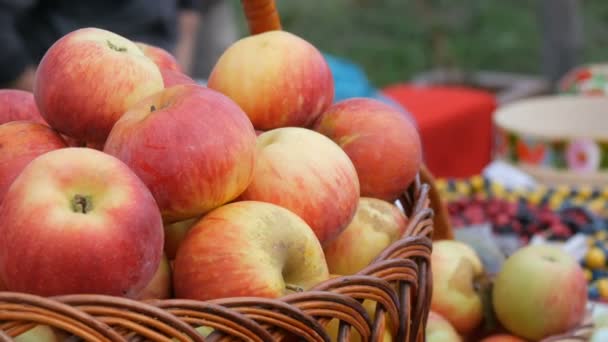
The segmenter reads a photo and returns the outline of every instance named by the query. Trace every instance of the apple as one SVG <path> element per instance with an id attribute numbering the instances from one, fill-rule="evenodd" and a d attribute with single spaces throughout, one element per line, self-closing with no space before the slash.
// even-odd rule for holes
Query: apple
<path id="1" fill-rule="evenodd" d="M 161 68 L 160 71 L 163 79 L 164 87 L 167 88 L 175 85 L 186 84 L 198 84 L 194 80 L 187 75 L 181 72 L 174 70 Z"/>
<path id="2" fill-rule="evenodd" d="M 339 320 L 333 319 L 327 324 L 326 329 L 332 341 L 338 341 L 337 337 L 339 333 Z M 369 300 L 363 300 L 363 306 L 371 319 L 374 321 L 375 317 L 376 302 Z M 385 323 L 385 329 L 383 334 L 379 341 L 384 342 L 392 342 L 394 339 L 390 327 L 386 325 L 386 318 L 384 318 Z M 356 329 L 351 327 L 351 335 L 349 341 L 356 342 L 361 342 L 362 340 L 360 335 Z"/>
<path id="3" fill-rule="evenodd" d="M 426 331 L 426 342 L 461 342 L 462 340 L 461 336 L 457 332 L 449 321 L 445 318 L 436 312 L 430 311 L 427 322 Z"/>
<path id="4" fill-rule="evenodd" d="M 267 131 L 257 137 L 257 160 L 252 181 L 240 198 L 244 200 L 255 200 L 273 203 L 285 207 L 301 217 L 312 228 L 322 245 L 327 245 L 343 231 L 353 218 L 359 201 L 359 184 L 355 168 L 349 158 L 340 147 L 328 138 L 312 130 L 295 127 L 286 127 Z"/>
<path id="5" fill-rule="evenodd" d="M 174 287 L 176 297 L 199 300 L 209 300 L 218 298 L 252 296 L 270 298 L 278 298 L 296 289 L 306 290 L 329 277 L 327 266 L 321 246 L 310 227 L 299 217 L 285 208 L 270 203 L 253 201 L 241 201 L 230 203 L 213 210 L 202 218 L 188 233 L 178 250 L 174 265 Z"/>
<path id="6" fill-rule="evenodd" d="M 60 132 L 81 141 L 103 143 L 115 122 L 130 108 L 139 101 L 163 89 L 164 85 L 160 71 L 154 62 L 143 54 L 135 43 L 115 33 L 97 28 L 83 28 L 72 31 L 60 38 L 46 51 L 37 68 L 34 86 L 34 96 L 42 117 L 54 128 Z"/>
<path id="7" fill-rule="evenodd" d="M 0 275 L 9 290 L 45 296 L 84 293 L 134 297 L 149 283 L 157 269 L 161 258 L 163 243 L 163 228 L 159 209 L 147 187 L 126 165 L 110 155 L 92 149 L 69 147 L 48 152 L 31 161 L 14 181 L 5 196 L 0 209 Z"/>
<path id="8" fill-rule="evenodd" d="M 502 325 L 510 332 L 518 336 L 531 340 L 539 340 L 546 337 L 566 332 L 581 323 L 586 313 L 587 294 L 587 283 L 582 269 L 577 261 L 561 248 L 554 245 L 529 245 L 518 250 L 506 259 L 494 282 L 492 294 L 492 302 L 496 316 Z"/>
<path id="9" fill-rule="evenodd" d="M 169 224 L 165 224 L 164 229 L 164 249 L 165 253 L 169 260 L 173 260 L 175 257 L 179 246 L 192 226 L 197 223 L 200 217 L 196 217 L 194 218 Z"/>
<path id="10" fill-rule="evenodd" d="M 172 288 L 171 287 L 172 282 L 171 279 L 171 270 L 169 262 L 166 255 L 163 254 L 160 262 L 156 272 L 153 277 L 143 290 L 137 296 L 139 300 L 158 299 L 167 299 L 171 297 Z"/>
<path id="11" fill-rule="evenodd" d="M 46 121 L 41 116 L 36 105 L 33 93 L 27 91 L 15 89 L 0 89 L 0 124 L 2 124 L 13 121 L 22 121 L 20 120 L 32 121 L 47 125 Z"/>
<path id="12" fill-rule="evenodd" d="M 393 201 L 406 191 L 408 187 L 414 180 L 419 171 L 422 161 L 422 150 L 420 137 L 415 126 L 395 107 L 375 99 L 367 98 L 352 98 L 344 100 L 333 105 L 321 115 L 314 126 L 315 130 L 327 136 L 341 146 L 352 161 L 357 171 L 361 188 L 361 196 L 378 198 L 388 201 Z"/>
<path id="13" fill-rule="evenodd" d="M 59 342 L 60 340 L 56 335 L 52 327 L 45 325 L 39 324 L 33 328 L 15 337 L 14 337 L 13 341 L 18 342 Z"/>
<path id="14" fill-rule="evenodd" d="M 355 216 L 348 226 L 338 237 L 324 248 L 326 258 L 330 273 L 349 275 L 355 274 L 367 266 L 386 248 L 403 234 L 407 225 L 407 220 L 405 216 L 395 205 L 379 199 L 362 197 L 359 202 Z"/>
<path id="15" fill-rule="evenodd" d="M 520 338 L 512 335 L 504 334 L 495 334 L 497 335 L 488 336 L 481 340 L 481 342 L 526 342 L 526 340 Z"/>
<path id="16" fill-rule="evenodd" d="M 170 52 L 158 46 L 147 43 L 136 41 L 135 44 L 143 53 L 143 54 L 149 58 L 157 65 L 159 69 L 167 69 L 182 72 L 182 69 L 177 60 Z"/>
<path id="17" fill-rule="evenodd" d="M 13 181 L 21 172 L 26 165 L 31 161 L 40 155 L 53 150 L 67 147 L 66 143 L 58 133 L 44 124 L 31 121 L 12 121 L 0 125 L 0 204 Z"/>
<path id="18" fill-rule="evenodd" d="M 431 256 L 431 261 L 433 269 L 433 292 L 431 303 L 431 310 L 447 319 L 461 335 L 467 335 L 480 325 L 483 317 L 483 309 L 481 297 L 476 291 L 474 282 L 483 272 L 483 267 L 480 259 L 473 249 L 465 243 L 455 240 L 440 240 L 433 243 L 433 250 Z"/>
<path id="19" fill-rule="evenodd" d="M 253 127 L 244 112 L 229 98 L 213 90 L 197 85 L 178 85 L 166 89 L 142 101 L 124 114 L 111 131 L 104 147 L 104 151 L 122 160 L 141 178 L 151 191 L 160 207 L 166 224 L 199 216 L 236 198 L 243 192 L 252 180 L 256 154 L 256 137 Z"/>
<path id="20" fill-rule="evenodd" d="M 330 68 L 323 56 L 312 44 L 294 34 L 281 30 L 265 32 L 240 39 L 227 48 L 213 67 L 208 80 L 208 86 L 229 96 L 246 112 L 256 129 L 263 130 L 292 126 L 309 127 L 320 114 L 332 104 L 334 96 L 334 83 Z"/>

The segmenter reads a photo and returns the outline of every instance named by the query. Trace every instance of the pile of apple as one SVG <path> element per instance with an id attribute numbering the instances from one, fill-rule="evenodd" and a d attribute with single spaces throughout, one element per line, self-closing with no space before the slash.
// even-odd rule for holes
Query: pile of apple
<path id="1" fill-rule="evenodd" d="M 582 269 L 576 260 L 559 247 L 552 245 L 529 245 L 518 250 L 507 258 L 496 275 L 491 276 L 485 273 L 483 264 L 479 254 L 467 244 L 456 240 L 434 242 L 432 258 L 433 272 L 433 293 L 431 307 L 432 312 L 427 327 L 427 341 L 432 342 L 458 342 L 462 341 L 511 342 L 539 341 L 545 338 L 570 332 L 583 323 L 587 312 L 587 283 Z"/>
<path id="2" fill-rule="evenodd" d="M 393 203 L 413 181 L 421 164 L 421 144 L 417 131 L 402 110 L 372 99 L 350 99 L 335 104 L 332 75 L 321 53 L 310 43 L 286 31 L 274 31 L 244 38 L 231 45 L 218 60 L 206 86 L 199 85 L 183 73 L 169 52 L 96 28 L 83 28 L 67 34 L 51 46 L 39 64 L 33 93 L 14 90 L 0 90 L 0 277 L 5 289 L 47 296 L 75 293 L 94 293 L 141 299 L 174 297 L 201 300 L 242 296 L 279 297 L 291 292 L 304 290 L 332 276 L 356 273 L 403 233 L 408 219 Z"/>

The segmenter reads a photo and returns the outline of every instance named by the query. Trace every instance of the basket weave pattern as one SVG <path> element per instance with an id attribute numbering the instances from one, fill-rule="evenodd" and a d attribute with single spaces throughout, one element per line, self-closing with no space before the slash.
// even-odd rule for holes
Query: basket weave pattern
<path id="1" fill-rule="evenodd" d="M 429 310 L 432 288 L 430 257 L 432 247 L 433 215 L 428 198 L 429 186 L 417 180 L 400 200 L 409 218 L 408 228 L 401 238 L 382 252 L 370 265 L 355 275 L 332 278 L 307 291 L 292 294 L 276 299 L 246 297 L 199 301 L 180 299 L 141 301 L 102 295 L 81 294 L 47 298 L 22 293 L 0 292 L 0 341 L 7 341 L 39 324 L 45 324 L 88 341 L 232 341 L 277 341 L 282 340 L 331 341 L 325 326 L 332 319 L 340 319 L 339 341 L 350 341 L 351 327 L 366 341 L 379 341 L 387 328 L 398 341 L 424 341 L 424 329 Z M 363 299 L 377 302 L 374 318 L 370 316 L 362 305 Z M 214 332 L 205 338 L 194 329 L 200 326 L 212 327 Z"/>

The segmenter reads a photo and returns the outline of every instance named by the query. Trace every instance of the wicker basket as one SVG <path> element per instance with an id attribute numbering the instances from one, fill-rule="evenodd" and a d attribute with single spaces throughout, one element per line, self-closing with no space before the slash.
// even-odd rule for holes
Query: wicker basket
<path id="1" fill-rule="evenodd" d="M 39 324 L 51 326 L 57 331 L 75 340 L 98 341 L 230 341 L 234 340 L 255 341 L 297 340 L 314 341 L 329 341 L 326 325 L 333 319 L 339 319 L 339 341 L 349 341 L 353 326 L 364 341 L 379 341 L 387 328 L 398 341 L 424 341 L 426 321 L 430 307 L 432 284 L 430 260 L 433 234 L 433 209 L 429 207 L 429 190 L 440 211 L 441 237 L 451 237 L 452 235 L 438 197 L 436 189 L 424 182 L 433 180 L 427 170 L 423 169 L 419 177 L 399 200 L 410 220 L 404 236 L 381 253 L 373 263 L 356 275 L 333 278 L 308 291 L 293 294 L 277 299 L 255 298 L 228 298 L 204 302 L 178 299 L 142 301 L 110 296 L 86 294 L 71 295 L 48 298 L 15 292 L 0 292 L 0 341 L 7 341 Z M 243 0 L 242 4 L 252 34 L 281 28 L 279 17 L 273 0 Z M 362 305 L 363 299 L 377 302 L 375 314 L 371 317 Z M 205 338 L 194 329 L 200 326 L 210 327 L 214 331 Z"/>

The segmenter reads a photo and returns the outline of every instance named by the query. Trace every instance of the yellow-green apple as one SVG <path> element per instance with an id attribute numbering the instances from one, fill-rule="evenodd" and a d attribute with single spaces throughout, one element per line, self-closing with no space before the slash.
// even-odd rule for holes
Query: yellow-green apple
<path id="1" fill-rule="evenodd" d="M 430 311 L 428 317 L 426 329 L 426 342 L 461 342 L 462 340 L 461 336 L 457 332 L 449 321 L 445 318 L 436 312 Z"/>
<path id="2" fill-rule="evenodd" d="M 179 246 L 185 237 L 187 233 L 191 228 L 201 217 L 196 217 L 194 218 L 169 224 L 165 224 L 164 229 L 164 237 L 165 235 L 164 244 L 164 250 L 166 255 L 169 260 L 173 260 L 175 257 Z"/>
<path id="3" fill-rule="evenodd" d="M 58 133 L 44 124 L 31 121 L 12 121 L 0 125 L 0 204 L 13 181 L 30 161 L 42 154 L 54 150 L 67 147 L 66 143 Z"/>
<path id="4" fill-rule="evenodd" d="M 158 46 L 147 43 L 137 41 L 135 43 L 140 50 L 157 65 L 159 69 L 168 69 L 177 71 L 182 73 L 182 69 L 177 60 L 170 52 Z"/>
<path id="5" fill-rule="evenodd" d="M 175 70 L 169 69 L 162 69 L 161 67 L 160 71 L 163 79 L 164 87 L 167 88 L 175 85 L 184 84 L 197 84 L 194 80 L 187 75 L 181 72 Z"/>
<path id="6" fill-rule="evenodd" d="M 312 130 L 296 127 L 287 127 L 270 130 L 257 137 L 257 160 L 253 180 L 240 198 L 244 200 L 255 200 L 269 202 L 285 207 L 301 217 L 313 229 L 322 245 L 326 245 L 343 231 L 353 218 L 359 201 L 359 184 L 355 168 L 345 152 L 330 139 Z"/>
<path id="7" fill-rule="evenodd" d="M 32 121 L 47 125 L 46 121 L 41 116 L 36 105 L 33 93 L 27 91 L 15 89 L 0 89 L 0 124 L 2 124 L 13 121 L 22 121 L 20 120 Z"/>
<path id="8" fill-rule="evenodd" d="M 68 147 L 51 151 L 37 157 L 26 166 L 9 189 L 0 208 L 0 275 L 9 290 L 47 296 L 80 293 L 87 293 L 134 297 L 149 283 L 158 267 L 162 253 L 163 243 L 163 228 L 159 209 L 147 187 L 126 165 L 110 155 L 92 149 Z"/>
<path id="9" fill-rule="evenodd" d="M 252 125 L 243 111 L 227 97 L 213 90 L 197 85 L 178 85 L 166 89 L 140 102 L 123 115 L 113 128 L 104 146 L 104 151 L 122 160 L 141 178 L 151 191 L 160 207 L 166 224 L 199 216 L 236 198 L 247 188 L 253 176 L 256 152 L 256 136 Z"/>
<path id="10" fill-rule="evenodd" d="M 155 63 L 150 59 L 131 41 L 115 33 L 97 28 L 83 28 L 72 31 L 60 38 L 46 51 L 37 69 L 34 87 L 34 96 L 42 117 L 54 128 L 60 132 L 81 141 L 103 143 L 115 122 L 132 106 L 144 98 L 164 88 L 161 74 Z"/>
<path id="11" fill-rule="evenodd" d="M 419 171 L 422 160 L 421 140 L 416 128 L 401 111 L 390 105 L 374 99 L 366 98 L 353 98 L 344 100 L 333 105 L 321 115 L 315 125 L 314 129 L 330 138 L 342 147 L 353 162 L 357 171 L 361 188 L 361 196 L 378 198 L 388 201 L 393 201 L 404 192 L 412 182 Z"/>
<path id="12" fill-rule="evenodd" d="M 379 199 L 362 197 L 359 202 L 355 216 L 345 230 L 333 241 L 324 247 L 325 254 L 330 272 L 345 275 L 355 274 L 367 266 L 387 247 L 402 235 L 407 225 L 407 220 L 405 216 L 395 205 Z"/>
<path id="13" fill-rule="evenodd" d="M 247 113 L 256 129 L 265 130 L 290 126 L 309 127 L 319 115 L 329 107 L 333 101 L 334 95 L 333 77 L 330 69 L 322 54 L 309 42 L 289 32 L 278 30 L 258 34 L 241 39 L 229 46 L 220 57 L 211 72 L 208 81 L 208 86 L 229 96 Z"/>
<path id="14" fill-rule="evenodd" d="M 559 247 L 552 245 L 529 245 L 516 251 L 505 261 L 494 282 L 492 293 L 492 302 L 496 316 L 500 322 L 509 332 L 530 340 L 539 340 L 549 336 L 563 333 L 573 328 L 581 322 L 586 312 L 587 296 L 587 282 L 581 267 L 575 259 Z"/>
<path id="15" fill-rule="evenodd" d="M 526 340 L 520 338 L 512 335 L 504 334 L 497 334 L 495 335 L 489 336 L 482 339 L 481 342 L 526 342 Z"/>
<path id="16" fill-rule="evenodd" d="M 167 299 L 171 297 L 172 289 L 171 270 L 169 262 L 166 255 L 163 254 L 156 272 L 153 277 L 142 291 L 138 294 L 137 298 L 140 300 L 157 299 Z"/>
<path id="17" fill-rule="evenodd" d="M 55 333 L 52 327 L 45 325 L 40 324 L 29 330 L 17 336 L 13 340 L 16 342 L 59 342 L 60 340 Z"/>
<path id="18" fill-rule="evenodd" d="M 466 335 L 479 326 L 483 317 L 483 309 L 481 296 L 475 291 L 475 280 L 484 273 L 481 261 L 475 251 L 465 243 L 455 240 L 442 240 L 433 243 L 433 248 L 431 259 L 433 270 L 433 292 L 431 304 L 431 310 L 439 314 L 448 320 L 460 334 Z"/>
<path id="19" fill-rule="evenodd" d="M 298 289 L 306 290 L 318 283 L 328 279 L 329 275 L 322 249 L 311 228 L 299 217 L 285 208 L 270 203 L 254 201 L 240 201 L 227 204 L 212 211 L 203 217 L 188 233 L 178 250 L 174 265 L 174 288 L 176 297 L 200 300 L 206 300 L 229 297 L 255 296 L 270 298 L 277 298 Z"/>

